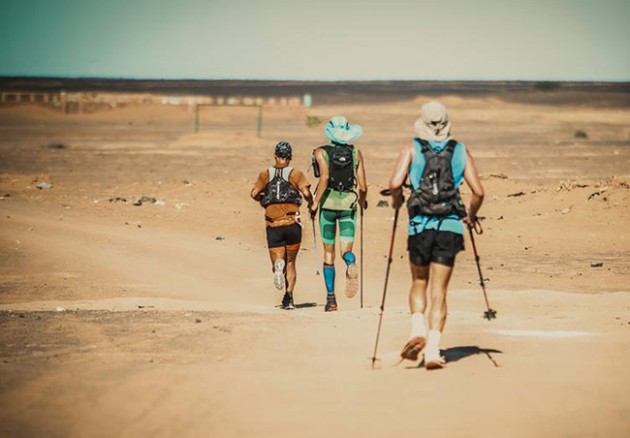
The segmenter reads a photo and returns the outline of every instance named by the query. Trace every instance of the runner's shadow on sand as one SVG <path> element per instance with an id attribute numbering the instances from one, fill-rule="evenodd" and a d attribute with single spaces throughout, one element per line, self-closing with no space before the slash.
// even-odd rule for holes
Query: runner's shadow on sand
<path id="1" fill-rule="evenodd" d="M 497 353 L 501 354 L 502 351 L 494 349 L 486 349 L 475 346 L 462 346 L 460 347 L 454 347 L 441 350 L 441 355 L 444 357 L 447 364 L 452 363 L 471 356 L 481 354 L 486 356 L 495 367 L 501 367 L 491 354 Z M 424 358 L 417 366 L 417 368 L 424 368 Z"/>
<path id="2" fill-rule="evenodd" d="M 308 302 L 304 303 L 294 304 L 295 309 L 301 309 L 306 308 L 317 307 L 318 305 L 317 303 L 313 302 Z M 275 307 L 279 309 L 282 309 L 282 305 L 276 305 Z"/>
<path id="3" fill-rule="evenodd" d="M 444 356 L 447 363 L 456 362 L 462 359 L 473 355 L 482 354 L 487 356 L 491 359 L 491 353 L 497 353 L 501 354 L 502 351 L 494 349 L 487 349 L 481 348 L 477 346 L 464 346 L 462 347 L 454 347 L 443 350 L 441 350 L 442 355 Z"/>
<path id="4" fill-rule="evenodd" d="M 305 302 L 307 303 L 303 303 L 295 304 L 295 308 L 298 309 L 306 308 L 317 307 L 318 305 L 317 303 L 313 302 Z"/>

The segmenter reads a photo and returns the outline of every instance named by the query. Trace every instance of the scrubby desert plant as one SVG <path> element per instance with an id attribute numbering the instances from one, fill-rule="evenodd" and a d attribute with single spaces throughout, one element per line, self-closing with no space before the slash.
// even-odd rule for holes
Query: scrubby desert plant
<path id="1" fill-rule="evenodd" d="M 577 139 L 588 139 L 588 135 L 585 131 L 581 130 L 576 130 L 574 134 L 574 137 Z"/>
<path id="2" fill-rule="evenodd" d="M 322 122 L 322 121 L 318 116 L 308 115 L 307 114 L 306 121 L 306 125 L 309 127 L 315 127 L 319 126 Z"/>

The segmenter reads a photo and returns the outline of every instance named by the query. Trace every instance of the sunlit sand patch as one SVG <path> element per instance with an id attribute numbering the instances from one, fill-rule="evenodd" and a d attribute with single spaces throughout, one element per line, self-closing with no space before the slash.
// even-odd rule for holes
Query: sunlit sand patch
<path id="1" fill-rule="evenodd" d="M 576 331 L 554 330 L 490 330 L 487 332 L 508 336 L 536 337 L 551 338 L 569 338 L 591 336 L 596 336 L 599 334 L 592 332 Z"/>

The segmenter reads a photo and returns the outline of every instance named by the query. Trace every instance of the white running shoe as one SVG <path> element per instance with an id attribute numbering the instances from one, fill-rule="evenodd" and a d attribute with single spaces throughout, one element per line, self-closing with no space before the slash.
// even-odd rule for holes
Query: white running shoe
<path id="1" fill-rule="evenodd" d="M 419 336 L 414 336 L 407 342 L 400 354 L 401 358 L 413 361 L 417 361 L 419 355 L 425 347 L 426 343 L 426 338 Z"/>
<path id="2" fill-rule="evenodd" d="M 425 352 L 424 357 L 424 361 L 425 369 L 430 370 L 441 369 L 446 367 L 446 362 L 445 358 L 438 353 L 436 354 L 432 354 Z"/>
<path id="3" fill-rule="evenodd" d="M 284 259 L 280 258 L 274 262 L 274 266 L 273 281 L 275 286 L 278 290 L 282 290 L 285 288 L 286 282 L 284 273 L 285 263 Z"/>
<path id="4" fill-rule="evenodd" d="M 345 294 L 349 299 L 355 296 L 359 290 L 359 271 L 357 265 L 353 263 L 347 266 L 346 277 Z"/>

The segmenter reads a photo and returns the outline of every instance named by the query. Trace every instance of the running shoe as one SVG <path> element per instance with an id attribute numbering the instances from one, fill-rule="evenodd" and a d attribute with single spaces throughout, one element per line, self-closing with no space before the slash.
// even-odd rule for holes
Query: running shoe
<path id="1" fill-rule="evenodd" d="M 327 299 L 325 307 L 325 312 L 337 311 L 337 305 L 336 298 L 334 295 L 330 295 L 326 297 L 328 298 Z"/>
<path id="2" fill-rule="evenodd" d="M 285 293 L 282 302 L 282 309 L 289 310 L 294 310 L 295 308 L 293 299 L 293 295 L 286 292 Z"/>
<path id="3" fill-rule="evenodd" d="M 426 340 L 424 337 L 416 336 L 409 340 L 403 348 L 400 354 L 401 358 L 413 361 L 417 360 L 420 353 L 424 348 L 426 344 Z"/>
<path id="4" fill-rule="evenodd" d="M 275 261 L 274 264 L 273 280 L 275 287 L 279 290 L 284 290 L 286 283 L 284 273 L 285 263 L 284 259 L 280 258 Z"/>
<path id="5" fill-rule="evenodd" d="M 346 275 L 345 295 L 349 298 L 351 298 L 355 296 L 359 290 L 359 271 L 357 265 L 353 263 L 347 266 Z"/>
<path id="6" fill-rule="evenodd" d="M 437 355 L 433 354 L 428 355 L 425 351 L 424 360 L 425 369 L 430 370 L 442 369 L 446 367 L 446 362 L 445 358 L 438 353 Z"/>

